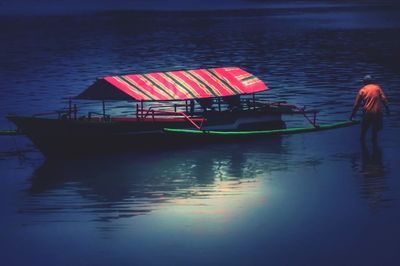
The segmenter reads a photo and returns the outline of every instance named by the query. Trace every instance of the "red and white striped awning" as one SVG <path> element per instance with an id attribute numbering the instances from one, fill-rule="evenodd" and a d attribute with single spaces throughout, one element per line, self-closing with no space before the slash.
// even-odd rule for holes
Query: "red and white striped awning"
<path id="1" fill-rule="evenodd" d="M 217 97 L 223 97 L 237 95 L 250 94 L 267 90 L 267 86 L 259 79 L 255 76 L 237 67 L 225 67 L 223 68 L 200 69 L 190 70 L 152 73 L 144 74 L 134 74 L 111 76 L 107 76 L 100 79 L 77 97 L 78 99 L 122 100 L 133 99 L 139 101 L 161 101 L 182 100 Z"/>

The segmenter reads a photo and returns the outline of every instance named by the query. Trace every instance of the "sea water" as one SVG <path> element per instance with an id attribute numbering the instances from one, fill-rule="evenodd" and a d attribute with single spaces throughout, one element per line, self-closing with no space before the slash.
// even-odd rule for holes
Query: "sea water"
<path id="1" fill-rule="evenodd" d="M 64 99 L 76 95 L 93 83 L 96 77 L 122 73 L 132 73 L 226 66 L 239 66 L 261 78 L 270 87 L 265 95 L 271 100 L 282 100 L 319 110 L 320 121 L 328 123 L 348 119 L 355 95 L 361 85 L 360 79 L 367 74 L 372 75 L 384 90 L 390 103 L 391 115 L 384 117 L 384 128 L 379 137 L 378 145 L 372 145 L 369 138 L 365 144 L 359 143 L 359 126 L 320 132 L 269 138 L 246 142 L 199 146 L 153 152 L 132 152 L 58 161 L 46 160 L 25 137 L 0 137 L 0 265 L 340 265 L 395 265 L 399 263 L 398 243 L 400 238 L 399 111 L 400 89 L 400 9 L 395 7 L 361 6 L 202 12 L 105 12 L 60 16 L 4 16 L 0 18 L 0 129 L 13 128 L 4 115 L 41 113 L 65 107 Z"/>

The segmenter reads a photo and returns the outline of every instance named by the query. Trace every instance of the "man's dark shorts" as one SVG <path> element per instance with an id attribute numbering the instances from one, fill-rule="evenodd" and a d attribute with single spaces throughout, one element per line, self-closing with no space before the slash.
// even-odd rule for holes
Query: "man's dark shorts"
<path id="1" fill-rule="evenodd" d="M 383 128 L 382 115 L 381 113 L 372 113 L 374 114 L 368 113 L 363 114 L 362 127 L 366 129 L 370 127 L 371 125 L 373 130 L 378 131 L 382 129 Z"/>

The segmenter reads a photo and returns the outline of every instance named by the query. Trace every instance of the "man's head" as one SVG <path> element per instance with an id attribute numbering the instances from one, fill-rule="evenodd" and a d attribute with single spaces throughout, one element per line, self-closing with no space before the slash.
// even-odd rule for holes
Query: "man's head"
<path id="1" fill-rule="evenodd" d="M 365 75 L 362 80 L 363 83 L 365 84 L 369 84 L 373 83 L 373 79 L 371 75 Z"/>

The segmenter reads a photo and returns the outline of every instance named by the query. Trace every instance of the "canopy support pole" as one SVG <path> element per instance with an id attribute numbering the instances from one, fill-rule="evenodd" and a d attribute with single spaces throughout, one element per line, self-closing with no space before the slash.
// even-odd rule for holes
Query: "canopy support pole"
<path id="1" fill-rule="evenodd" d="M 103 118 L 105 122 L 106 114 L 105 106 L 105 102 L 103 99 L 102 103 L 103 117 Z"/>
<path id="2" fill-rule="evenodd" d="M 193 115 L 195 110 L 195 103 L 193 99 L 191 99 L 190 102 L 190 114 Z"/>
<path id="3" fill-rule="evenodd" d="M 143 107 L 144 109 L 144 103 L 142 99 L 141 102 L 141 117 L 143 120 L 144 116 L 144 112 Z"/>
<path id="4" fill-rule="evenodd" d="M 68 119 L 71 119 L 72 107 L 72 101 L 70 97 L 69 102 L 69 106 L 68 115 Z"/>
<path id="5" fill-rule="evenodd" d="M 73 109 L 74 116 L 74 120 L 77 120 L 77 104 L 74 104 Z"/>

